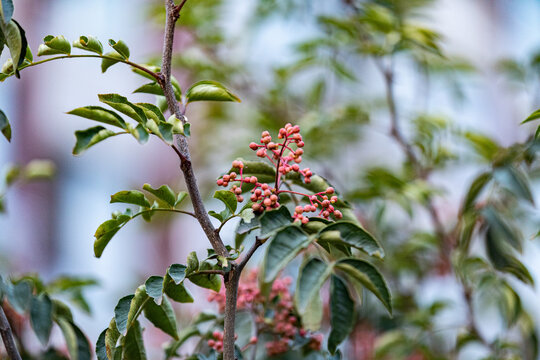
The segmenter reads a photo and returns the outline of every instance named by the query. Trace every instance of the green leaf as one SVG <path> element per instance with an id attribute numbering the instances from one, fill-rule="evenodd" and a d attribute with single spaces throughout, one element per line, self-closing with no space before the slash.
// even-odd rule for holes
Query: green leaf
<path id="1" fill-rule="evenodd" d="M 521 253 L 522 251 L 522 233 L 508 222 L 491 206 L 488 206 L 483 209 L 482 214 L 489 226 L 490 235 L 492 239 L 491 240 L 501 244 L 508 244 Z"/>
<path id="2" fill-rule="evenodd" d="M 126 115 L 134 119 L 138 122 L 143 125 L 146 123 L 147 118 L 143 110 L 134 104 L 128 101 L 127 98 L 118 94 L 98 94 L 99 101 L 100 101 L 108 105 Z"/>
<path id="3" fill-rule="evenodd" d="M 107 354 L 107 350 L 105 341 L 107 329 L 104 329 L 100 334 L 97 340 L 95 350 L 98 360 L 109 360 Z"/>
<path id="4" fill-rule="evenodd" d="M 269 283 L 273 281 L 284 267 L 297 256 L 299 252 L 307 247 L 311 243 L 309 238 L 298 226 L 288 226 L 278 231 L 272 238 L 267 248 L 263 263 L 262 274 L 262 279 L 264 283 Z"/>
<path id="5" fill-rule="evenodd" d="M 328 264 L 317 258 L 312 258 L 303 265 L 300 269 L 295 296 L 295 302 L 298 310 L 301 316 L 305 314 L 314 296 L 318 296 L 321 288 L 331 274 L 333 268 L 333 264 Z"/>
<path id="6" fill-rule="evenodd" d="M 162 296 L 163 280 L 164 280 L 162 276 L 150 276 L 145 283 L 146 292 L 149 296 L 153 298 L 156 303 L 159 303 L 159 301 Z"/>
<path id="7" fill-rule="evenodd" d="M 150 118 L 156 121 L 156 123 L 160 124 L 160 126 L 162 122 L 166 122 L 165 118 L 162 112 L 156 105 L 148 103 L 137 103 L 134 105 L 136 105 L 142 108 L 148 118 Z"/>
<path id="8" fill-rule="evenodd" d="M 30 323 L 35 333 L 43 346 L 47 346 L 52 328 L 53 322 L 52 314 L 53 310 L 53 305 L 50 298 L 44 292 L 38 296 L 33 297 L 30 306 Z"/>
<path id="9" fill-rule="evenodd" d="M 114 354 L 116 349 L 116 346 L 117 342 L 121 335 L 117 328 L 116 323 L 114 318 L 110 321 L 108 329 L 106 330 L 105 339 L 105 345 L 108 359 L 113 359 Z"/>
<path id="10" fill-rule="evenodd" d="M 332 355 L 335 353 L 338 345 L 344 341 L 352 330 L 354 326 L 356 318 L 354 314 L 355 310 L 354 301 L 351 297 L 345 283 L 338 277 L 333 274 L 331 278 L 330 299 L 330 314 L 331 332 L 328 341 L 328 349 Z"/>
<path id="11" fill-rule="evenodd" d="M 217 82 L 213 81 L 199 81 L 191 86 L 186 93 L 186 97 L 188 102 L 201 101 L 227 101 L 242 102 L 237 96 L 232 93 L 221 84 Z"/>
<path id="12" fill-rule="evenodd" d="M 323 240 L 327 237 L 334 237 L 336 236 L 349 245 L 363 251 L 369 255 L 380 258 L 384 258 L 384 251 L 378 241 L 373 236 L 356 224 L 349 222 L 341 221 L 329 225 L 322 230 L 319 235 L 320 239 Z"/>
<path id="13" fill-rule="evenodd" d="M 142 333 L 142 329 L 139 322 L 135 321 L 134 325 L 130 328 L 125 337 L 123 341 L 123 347 L 124 349 L 122 358 L 128 360 L 146 360 L 146 353 L 143 340 Z"/>
<path id="14" fill-rule="evenodd" d="M 143 124 L 139 124 L 135 127 L 134 127 L 129 124 L 128 126 L 128 130 L 135 138 L 141 144 L 143 144 L 147 142 L 149 137 L 149 133 L 148 132 Z"/>
<path id="15" fill-rule="evenodd" d="M 0 109 L 0 131 L 8 141 L 9 143 L 11 140 L 11 126 L 7 117 L 4 112 Z"/>
<path id="16" fill-rule="evenodd" d="M 56 168 L 55 164 L 51 161 L 47 160 L 39 160 L 35 159 L 37 160 L 32 160 L 24 167 L 23 171 L 23 175 L 26 181 L 31 181 L 43 179 L 50 179 L 54 176 L 56 172 Z"/>
<path id="17" fill-rule="evenodd" d="M 187 267 L 185 271 L 186 276 L 189 276 L 190 274 L 199 270 L 199 261 L 196 252 L 192 251 L 188 256 L 187 261 Z"/>
<path id="18" fill-rule="evenodd" d="M 144 184 L 143 189 L 149 192 L 167 204 L 174 208 L 176 203 L 176 196 L 173 190 L 167 185 L 163 185 L 160 187 L 156 189 L 152 188 L 150 184 Z"/>
<path id="19" fill-rule="evenodd" d="M 164 281 L 163 290 L 166 295 L 173 300 L 180 303 L 191 303 L 195 301 L 189 290 L 185 287 L 183 282 L 175 283 L 171 275 L 167 274 Z"/>
<path id="20" fill-rule="evenodd" d="M 153 76 L 146 72 L 138 68 L 132 67 L 131 70 L 135 73 L 141 76 L 151 80 L 154 81 L 156 80 Z M 155 73 L 160 72 L 161 68 L 157 66 L 146 64 L 142 65 L 138 64 L 141 66 Z M 171 83 L 173 77 L 171 75 Z"/>
<path id="21" fill-rule="evenodd" d="M 107 53 L 103 55 L 104 57 L 102 60 L 101 67 L 102 73 L 106 72 L 108 68 L 114 65 L 120 61 L 124 60 L 124 59 L 118 52 L 114 51 Z"/>
<path id="22" fill-rule="evenodd" d="M 7 297 L 10 304 L 17 312 L 22 313 L 26 312 L 29 308 L 32 296 L 32 283 L 28 280 L 24 280 L 12 285 L 8 285 L 7 290 Z"/>
<path id="23" fill-rule="evenodd" d="M 119 127 L 126 130 L 126 124 L 122 118 L 116 112 L 97 106 L 86 106 L 84 107 L 77 108 L 66 113 L 69 114 L 74 115 L 93 120 L 103 123 Z"/>
<path id="24" fill-rule="evenodd" d="M 373 265 L 366 261 L 358 259 L 348 258 L 350 259 L 344 259 L 337 262 L 336 267 L 344 272 L 353 279 L 360 282 L 363 286 L 373 293 L 382 303 L 388 311 L 391 316 L 392 314 L 392 310 L 391 295 L 387 285 L 383 277 L 377 269 Z"/>
<path id="25" fill-rule="evenodd" d="M 478 197 L 481 192 L 489 182 L 492 178 L 492 174 L 489 172 L 484 172 L 475 178 L 468 191 L 463 202 L 463 208 L 462 206 L 463 211 L 467 211 L 474 208 L 474 203 Z"/>
<path id="26" fill-rule="evenodd" d="M 274 232 L 284 226 L 290 225 L 292 222 L 292 218 L 290 213 L 286 206 L 281 206 L 275 210 L 265 211 L 259 220 L 261 227 L 261 232 L 260 237 L 262 238 L 270 236 Z"/>
<path id="27" fill-rule="evenodd" d="M 51 55 L 63 54 L 68 55 L 71 53 L 71 46 L 68 40 L 66 40 L 64 36 L 60 35 L 58 36 L 48 35 L 43 39 L 44 43 L 39 46 L 37 54 L 38 56 Z"/>
<path id="28" fill-rule="evenodd" d="M 124 191 L 121 191 L 111 196 L 110 203 L 124 203 L 129 204 L 138 205 L 142 207 L 150 208 L 151 205 L 142 192 L 135 190 L 128 190 Z"/>
<path id="29" fill-rule="evenodd" d="M 103 47 L 100 41 L 95 38 L 91 36 L 80 36 L 78 42 L 77 40 L 73 42 L 73 47 L 92 52 L 102 55 L 103 53 Z"/>
<path id="30" fill-rule="evenodd" d="M 12 17 L 14 10 L 13 0 L 2 0 L 1 3 L 1 11 L 3 14 L 3 20 L 5 24 L 9 23 Z"/>
<path id="31" fill-rule="evenodd" d="M 114 310 L 114 318 L 117 328 L 120 333 L 125 333 L 127 329 L 128 321 L 128 316 L 130 311 L 131 305 L 132 300 L 134 299 L 135 295 L 131 294 L 133 295 L 128 295 L 120 299 L 117 304 Z"/>
<path id="32" fill-rule="evenodd" d="M 522 124 L 538 119 L 540 119 L 540 109 L 539 109 L 535 111 L 520 124 Z"/>
<path id="33" fill-rule="evenodd" d="M 75 132 L 76 139 L 76 143 L 73 149 L 72 153 L 75 155 L 79 155 L 86 150 L 92 146 L 116 134 L 112 131 L 107 129 L 101 126 L 97 126 L 84 130 L 80 130 Z"/>
<path id="34" fill-rule="evenodd" d="M 78 327 L 73 323 L 62 318 L 56 319 L 56 321 L 60 327 L 64 336 L 70 357 L 71 360 L 91 360 L 91 354 L 90 345 L 86 337 Z"/>
<path id="35" fill-rule="evenodd" d="M 129 59 L 130 53 L 129 49 L 126 43 L 122 40 L 116 41 L 109 39 L 108 43 L 122 58 L 126 60 Z"/>
<path id="36" fill-rule="evenodd" d="M 253 176 L 257 177 L 259 183 L 272 183 L 275 179 L 275 168 L 269 164 L 265 162 L 259 161 L 248 161 L 241 159 L 237 159 L 242 161 L 244 165 L 243 172 L 243 176 Z M 241 187 L 244 192 L 249 190 L 254 186 L 245 184 Z M 240 170 L 241 169 L 232 167 L 228 172 L 229 173 L 233 171 L 239 174 Z"/>
<path id="37" fill-rule="evenodd" d="M 306 309 L 302 317 L 302 325 L 304 329 L 311 331 L 317 331 L 320 329 L 323 318 L 323 306 L 322 301 L 320 296 L 313 296 Z"/>
<path id="38" fill-rule="evenodd" d="M 163 90 L 160 85 L 155 82 L 151 82 L 153 83 L 149 83 L 145 84 L 133 91 L 135 93 L 144 93 L 156 95 L 161 96 L 165 96 Z M 180 101 L 181 99 L 181 93 L 179 84 L 175 81 L 172 85 L 173 85 L 173 89 L 176 100 Z M 172 83 L 172 79 L 171 77 L 171 81 Z"/>
<path id="39" fill-rule="evenodd" d="M 177 264 L 172 264 L 167 271 L 167 272 L 174 281 L 177 285 L 178 284 L 184 280 L 186 275 L 187 268 L 185 265 Z"/>
<path id="40" fill-rule="evenodd" d="M 188 277 L 191 282 L 201 287 L 205 288 L 219 292 L 222 282 L 220 276 L 216 274 L 200 274 L 196 275 L 191 275 Z M 199 271 L 204 270 L 209 270 L 214 268 L 207 262 L 202 262 L 199 267 Z M 188 264 L 189 266 L 189 261 Z"/>
<path id="41" fill-rule="evenodd" d="M 3 34 L 5 43 L 6 43 L 10 51 L 13 67 L 13 71 L 15 71 L 16 75 L 18 74 L 16 70 L 22 63 L 26 54 L 27 46 L 27 42 L 24 31 L 18 24 L 17 22 L 12 19 L 10 22 L 6 23 L 0 22 L 0 29 Z"/>
<path id="42" fill-rule="evenodd" d="M 141 312 L 143 307 L 148 303 L 150 298 L 147 292 L 145 285 L 142 285 L 137 288 L 133 297 L 130 302 L 129 307 L 127 318 L 126 328 L 128 331 L 130 327 L 138 317 Z"/>
<path id="43" fill-rule="evenodd" d="M 231 191 L 227 190 L 219 190 L 214 193 L 214 198 L 219 200 L 223 202 L 230 214 L 228 215 L 230 215 L 234 214 L 237 208 L 238 203 L 236 197 Z"/>
<path id="44" fill-rule="evenodd" d="M 506 167 L 495 169 L 494 176 L 498 183 L 508 190 L 516 196 L 529 202 L 534 205 L 534 201 L 531 190 L 530 191 L 529 181 L 525 173 L 518 168 L 513 166 L 506 166 Z"/>
<path id="45" fill-rule="evenodd" d="M 131 215 L 124 214 L 116 218 L 108 220 L 101 224 L 96 231 L 94 235 L 96 239 L 94 243 L 94 250 L 95 256 L 99 258 L 102 254 L 105 248 L 108 244 L 112 238 L 121 228 L 127 221 L 131 220 Z"/>
<path id="46" fill-rule="evenodd" d="M 148 302 L 144 308 L 144 314 L 147 319 L 155 326 L 171 336 L 176 340 L 178 340 L 178 333 L 174 311 L 168 299 L 164 297 L 161 305 L 158 305 L 154 302 Z"/>
<path id="47" fill-rule="evenodd" d="M 200 332 L 197 327 L 191 326 L 181 330 L 179 334 L 179 339 L 176 341 L 171 343 L 165 347 L 165 352 L 166 360 L 168 360 L 174 357 L 179 357 L 176 354 L 177 350 L 191 337 L 200 335 Z"/>

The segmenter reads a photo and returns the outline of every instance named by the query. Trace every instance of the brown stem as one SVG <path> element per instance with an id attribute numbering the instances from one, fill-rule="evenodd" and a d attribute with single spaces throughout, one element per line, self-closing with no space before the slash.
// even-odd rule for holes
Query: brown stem
<path id="1" fill-rule="evenodd" d="M 237 294 L 241 270 L 236 263 L 231 263 L 231 271 L 226 274 L 224 279 L 225 279 L 226 300 L 224 320 L 224 338 L 223 342 L 224 346 L 223 351 L 223 360 L 236 360 L 235 353 L 235 321 L 237 302 Z"/>
<path id="2" fill-rule="evenodd" d="M 2 306 L 0 306 L 0 334 L 2 338 L 7 352 L 9 357 L 13 360 L 21 360 L 21 357 L 15 344 L 13 333 Z"/>
<path id="3" fill-rule="evenodd" d="M 195 214 L 201 226 L 212 246 L 218 255 L 225 256 L 229 256 L 225 246 L 218 233 L 216 233 L 214 228 L 204 206 L 192 165 L 191 158 L 186 137 L 180 135 L 176 135 L 176 141 L 177 145 L 174 149 L 180 159 L 181 163 L 180 167 L 183 173 L 186 184 L 193 206 Z M 171 65 L 175 25 L 180 16 L 179 12 L 185 1 L 177 7 L 173 0 L 165 0 L 166 12 L 167 15 L 166 20 L 162 61 L 162 68 L 159 83 L 163 90 L 170 110 L 180 120 L 185 123 L 186 119 L 174 95 L 174 90 L 170 80 L 171 72 Z"/>

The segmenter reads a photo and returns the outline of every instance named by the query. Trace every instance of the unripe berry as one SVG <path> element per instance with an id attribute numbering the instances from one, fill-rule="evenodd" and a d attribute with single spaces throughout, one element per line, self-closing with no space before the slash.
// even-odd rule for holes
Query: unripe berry
<path id="1" fill-rule="evenodd" d="M 278 200 L 278 196 L 274 194 L 273 193 L 270 197 L 270 199 L 272 202 L 276 202 Z"/>
<path id="2" fill-rule="evenodd" d="M 253 195 L 251 195 L 250 199 L 253 203 L 254 202 L 258 200 L 258 198 L 254 193 Z"/>
<path id="3" fill-rule="evenodd" d="M 225 182 L 229 182 L 230 180 L 230 176 L 228 175 L 224 175 L 223 177 L 223 181 Z"/>
<path id="4" fill-rule="evenodd" d="M 296 158 L 295 157 L 294 162 L 298 164 L 299 163 L 302 161 L 302 157 L 300 156 Z"/>
<path id="5" fill-rule="evenodd" d="M 296 206 L 295 211 L 298 214 L 302 214 L 304 210 L 302 206 Z"/>
<path id="6" fill-rule="evenodd" d="M 242 189 L 239 187 L 237 187 L 234 191 L 235 194 L 238 195 L 242 194 Z"/>
<path id="7" fill-rule="evenodd" d="M 301 220 L 302 224 L 307 224 L 309 221 L 310 220 L 306 217 L 303 217 Z"/>
<path id="8" fill-rule="evenodd" d="M 244 201 L 244 200 L 243 196 L 239 195 L 237 197 L 237 202 L 239 202 L 239 203 Z"/>
<path id="9" fill-rule="evenodd" d="M 250 178 L 250 183 L 252 184 L 256 184 L 258 180 L 258 179 L 254 176 Z"/>
<path id="10" fill-rule="evenodd" d="M 230 175 L 230 179 L 235 179 L 237 176 L 236 172 L 231 172 Z"/>
<path id="11" fill-rule="evenodd" d="M 222 186 L 224 181 L 222 180 L 224 179 L 218 179 L 217 181 L 217 185 L 220 186 Z"/>
<path id="12" fill-rule="evenodd" d="M 335 192 L 334 188 L 330 187 L 329 186 L 326 190 L 326 193 L 329 194 L 333 194 Z"/>
<path id="13" fill-rule="evenodd" d="M 292 170 L 296 171 L 297 173 L 299 170 L 299 165 L 297 164 L 293 164 L 292 166 Z"/>
<path id="14" fill-rule="evenodd" d="M 252 150 L 257 150 L 259 148 L 258 144 L 254 143 L 256 142 L 251 142 L 249 146 Z"/>
<path id="15" fill-rule="evenodd" d="M 313 211 L 311 209 L 311 205 L 306 205 L 305 204 L 304 209 L 303 211 L 305 212 L 309 212 Z"/>
<path id="16" fill-rule="evenodd" d="M 267 199 L 264 199 L 263 204 L 264 202 L 264 205 L 268 207 L 271 206 L 272 202 L 269 198 L 265 198 Z"/>
<path id="17" fill-rule="evenodd" d="M 305 145 L 303 141 L 299 141 L 297 144 L 297 147 L 301 148 L 305 146 L 303 145 Z"/>
<path id="18" fill-rule="evenodd" d="M 341 219 L 343 217 L 342 213 L 338 210 L 335 210 L 333 214 L 337 219 Z"/>
<path id="19" fill-rule="evenodd" d="M 254 344 L 258 342 L 258 338 L 256 336 L 252 336 L 250 339 L 249 343 L 252 344 Z"/>
<path id="20" fill-rule="evenodd" d="M 262 132 L 261 137 L 266 137 L 270 135 L 270 134 L 269 132 L 265 130 L 265 131 Z"/>

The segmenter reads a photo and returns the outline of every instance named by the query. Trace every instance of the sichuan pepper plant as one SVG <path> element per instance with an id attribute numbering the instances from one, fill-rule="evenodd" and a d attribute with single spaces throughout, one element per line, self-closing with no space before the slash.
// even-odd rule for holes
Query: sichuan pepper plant
<path id="1" fill-rule="evenodd" d="M 164 276 L 151 276 L 131 294 L 119 299 L 110 323 L 96 341 L 97 359 L 146 359 L 140 319 L 142 315 L 174 340 L 166 349 L 166 356 L 172 357 L 187 338 L 199 335 L 208 345 L 191 357 L 199 359 L 220 357 L 226 360 L 239 359 L 251 346 L 255 355 L 259 342 L 259 321 L 267 322 L 265 309 L 274 309 L 274 318 L 268 322 L 270 336 L 265 346 L 270 355 L 291 352 L 307 356 L 314 352 L 323 358 L 339 358 L 338 345 L 346 339 L 354 324 L 353 314 L 364 289 L 374 294 L 391 315 L 392 305 L 390 293 L 382 275 L 366 258 L 372 256 L 382 259 L 384 252 L 379 242 L 363 229 L 348 205 L 325 179 L 300 166 L 304 143 L 298 126 L 288 124 L 279 130 L 277 142 L 273 142 L 269 132 L 263 132 L 259 144 L 253 143 L 248 146 L 269 162 L 234 160 L 233 169 L 216 181 L 219 186 L 231 186 L 231 190 L 219 190 L 213 195 L 226 206 L 221 212 L 206 211 L 193 169 L 188 142 L 191 129 L 187 117 L 188 105 L 195 101 L 240 101 L 238 97 L 217 81 L 198 80 L 183 94 L 179 83 L 171 74 L 172 51 L 175 27 L 186 1 L 176 4 L 171 0 L 165 0 L 166 20 L 161 64 L 144 65 L 131 61 L 129 46 L 121 40 L 109 40 L 110 51 L 106 52 L 101 42 L 92 36 L 81 36 L 72 43 L 62 36 L 47 35 L 38 49 L 37 56 L 53 56 L 35 62 L 22 27 L 10 17 L 14 8 L 11 0 L 2 0 L 0 46 L 7 45 L 12 56 L 2 68 L 0 80 L 19 75 L 23 69 L 54 61 L 78 58 L 100 58 L 102 72 L 116 64 L 126 64 L 137 74 L 152 81 L 137 88 L 135 92 L 157 95 L 157 104 L 130 102 L 127 97 L 112 93 L 98 95 L 99 101 L 111 109 L 93 105 L 76 108 L 68 113 L 104 124 L 76 132 L 75 156 L 100 142 L 117 135 L 131 135 L 140 143 L 145 143 L 151 135 L 158 137 L 179 159 L 187 191 L 174 191 L 167 185 L 156 187 L 144 183 L 141 190 L 125 190 L 112 195 L 110 201 L 136 207 L 113 213 L 111 218 L 100 225 L 95 233 L 94 254 L 99 258 L 117 232 L 138 216 L 150 222 L 155 214 L 164 212 L 188 215 L 197 220 L 211 246 L 202 262 L 193 251 L 184 264 L 171 264 Z M 7 304 L 15 306 L 22 296 L 28 300 L 19 310 L 29 311 L 36 333 L 44 345 L 48 345 L 53 319 L 62 328 L 71 359 L 90 359 L 90 347 L 80 329 L 75 325 L 66 306 L 53 306 L 47 294 L 52 290 L 33 277 L 23 292 L 17 291 L 20 282 L 16 279 L 6 283 Z M 179 331 L 171 301 L 185 303 L 194 301 L 185 281 L 217 292 L 222 316 L 212 333 Z M 252 256 L 263 244 L 266 248 L 263 263 L 258 274 L 258 296 L 246 299 L 246 285 L 240 286 L 241 274 Z M 242 348 L 236 345 L 236 317 L 247 304 L 254 309 L 256 332 Z M 326 282 L 330 282 L 330 333 L 327 350 L 323 350 L 321 334 L 311 335 L 311 331 L 320 330 L 323 312 L 320 291 Z M 299 270 L 294 297 L 289 293 L 288 280 L 276 280 L 283 269 L 300 254 L 304 261 Z M 14 359 L 21 358 L 3 310 L 0 314 L 2 336 L 10 357 Z M 234 245 L 225 244 L 221 232 L 224 224 L 235 218 L 240 218 Z M 10 141 L 11 129 L 6 116 L 2 113 L 0 126 L 5 137 Z M 248 234 L 256 237 L 247 251 L 243 243 Z M 189 196 L 193 210 L 180 208 Z M 77 290 L 85 282 L 72 284 L 66 288 Z M 84 53 L 72 55 L 72 45 Z M 214 226 L 211 216 L 219 221 L 219 226 Z M 254 277 L 248 279 L 253 287 Z M 207 321 L 199 318 L 194 323 Z M 238 202 L 245 204 L 239 209 Z"/>

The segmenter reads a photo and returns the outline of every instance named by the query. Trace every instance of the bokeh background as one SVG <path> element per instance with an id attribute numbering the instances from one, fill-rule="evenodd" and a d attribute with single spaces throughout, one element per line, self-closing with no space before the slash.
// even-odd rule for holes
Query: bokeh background
<path id="1" fill-rule="evenodd" d="M 12 163 L 24 164 L 33 159 L 51 159 L 57 166 L 56 176 L 50 181 L 15 186 L 6 196 L 7 212 L 0 217 L 0 270 L 4 273 L 36 272 L 46 280 L 64 274 L 96 277 L 100 285 L 86 291 L 94 314 L 90 316 L 78 311 L 76 317 L 93 342 L 109 320 L 118 298 L 130 292 L 150 275 L 163 274 L 170 263 L 183 262 L 190 250 L 206 251 L 205 237 L 191 217 L 163 217 L 149 224 L 142 221 L 132 222 L 117 235 L 99 260 L 93 256 L 93 232 L 118 206 L 108 203 L 110 195 L 120 190 L 141 188 L 145 182 L 157 186 L 167 183 L 177 191 L 184 188 L 175 153 L 153 138 L 144 147 L 127 137 L 103 142 L 77 158 L 71 155 L 75 131 L 89 126 L 88 121 L 65 114 L 78 106 L 98 104 L 97 94 L 114 92 L 127 95 L 145 82 L 125 67 L 117 64 L 102 75 L 97 59 L 69 59 L 23 70 L 21 79 L 9 78 L 0 85 L 0 106 L 11 120 L 14 135 L 11 144 L 0 140 L 0 167 Z M 178 27 L 174 73 L 184 89 L 196 81 L 209 78 L 222 81 L 243 100 L 240 104 L 192 104 L 187 114 L 194 127 L 190 143 L 199 181 L 210 208 L 220 206 L 211 200 L 215 180 L 237 156 L 251 156 L 247 146 L 265 128 L 275 129 L 293 117 L 310 133 L 304 161 L 316 172 L 328 177 L 342 192 L 352 194 L 363 186 L 361 172 L 376 165 L 397 169 L 405 159 L 398 145 L 387 135 L 390 123 L 385 103 L 384 82 L 372 60 L 331 53 L 347 67 L 341 70 L 326 60 L 322 65 L 287 78 L 304 55 L 295 44 L 325 34 L 317 16 L 340 16 L 347 1 L 308 1 L 206 0 L 195 6 L 188 5 Z M 440 47 L 448 58 L 457 59 L 455 70 L 428 78 L 416 62 L 406 58 L 395 62 L 395 89 L 405 134 L 410 135 L 414 116 L 425 114 L 447 120 L 456 128 L 478 130 L 505 146 L 527 139 L 533 127 L 518 124 L 540 105 L 538 72 L 528 72 L 525 65 L 540 46 L 540 1 L 530 0 L 437 0 L 420 7 L 414 20 L 441 34 Z M 131 47 L 131 60 L 142 63 L 157 61 L 161 50 L 163 13 L 160 2 L 145 0 L 17 0 L 15 16 L 26 29 L 30 47 L 35 51 L 46 34 L 61 34 L 71 40 L 90 33 L 103 41 L 122 38 Z M 459 209 L 459 200 L 481 166 L 462 147 L 453 147 L 461 161 L 452 162 L 432 175 L 429 180 L 445 192 L 435 200 L 442 221 L 451 225 Z M 419 303 L 429 304 L 438 299 L 450 299 L 459 309 L 460 299 L 458 287 L 451 277 L 429 277 L 416 282 L 403 276 L 401 282 L 413 281 Z M 531 209 L 529 225 L 521 229 L 526 240 L 523 260 L 536 280 L 540 279 L 538 242 L 533 237 L 537 230 L 538 212 Z M 515 282 L 524 306 L 536 319 L 540 319 L 539 290 Z M 442 330 L 454 334 L 465 316 L 458 311 L 449 311 L 437 321 Z M 413 217 L 394 209 L 393 221 L 416 224 L 420 229 L 430 227 L 428 216 L 420 210 Z M 497 323 L 489 313 L 482 316 L 481 327 L 487 337 L 496 336 Z M 337 119 L 333 105 L 346 102 L 358 105 Z M 358 214 L 365 224 L 370 224 L 376 212 L 367 205 Z M 197 303 L 180 308 L 186 315 L 206 305 Z M 131 101 L 154 101 L 151 95 L 132 94 Z M 465 360 L 482 355 L 481 347 L 463 355 Z M 323 78 L 325 95 L 317 97 L 316 89 Z M 155 348 L 164 339 L 156 332 Z M 231 223 L 225 238 L 233 239 Z M 381 237 L 384 246 L 392 240 Z M 385 262 L 393 262 L 391 253 Z"/>

